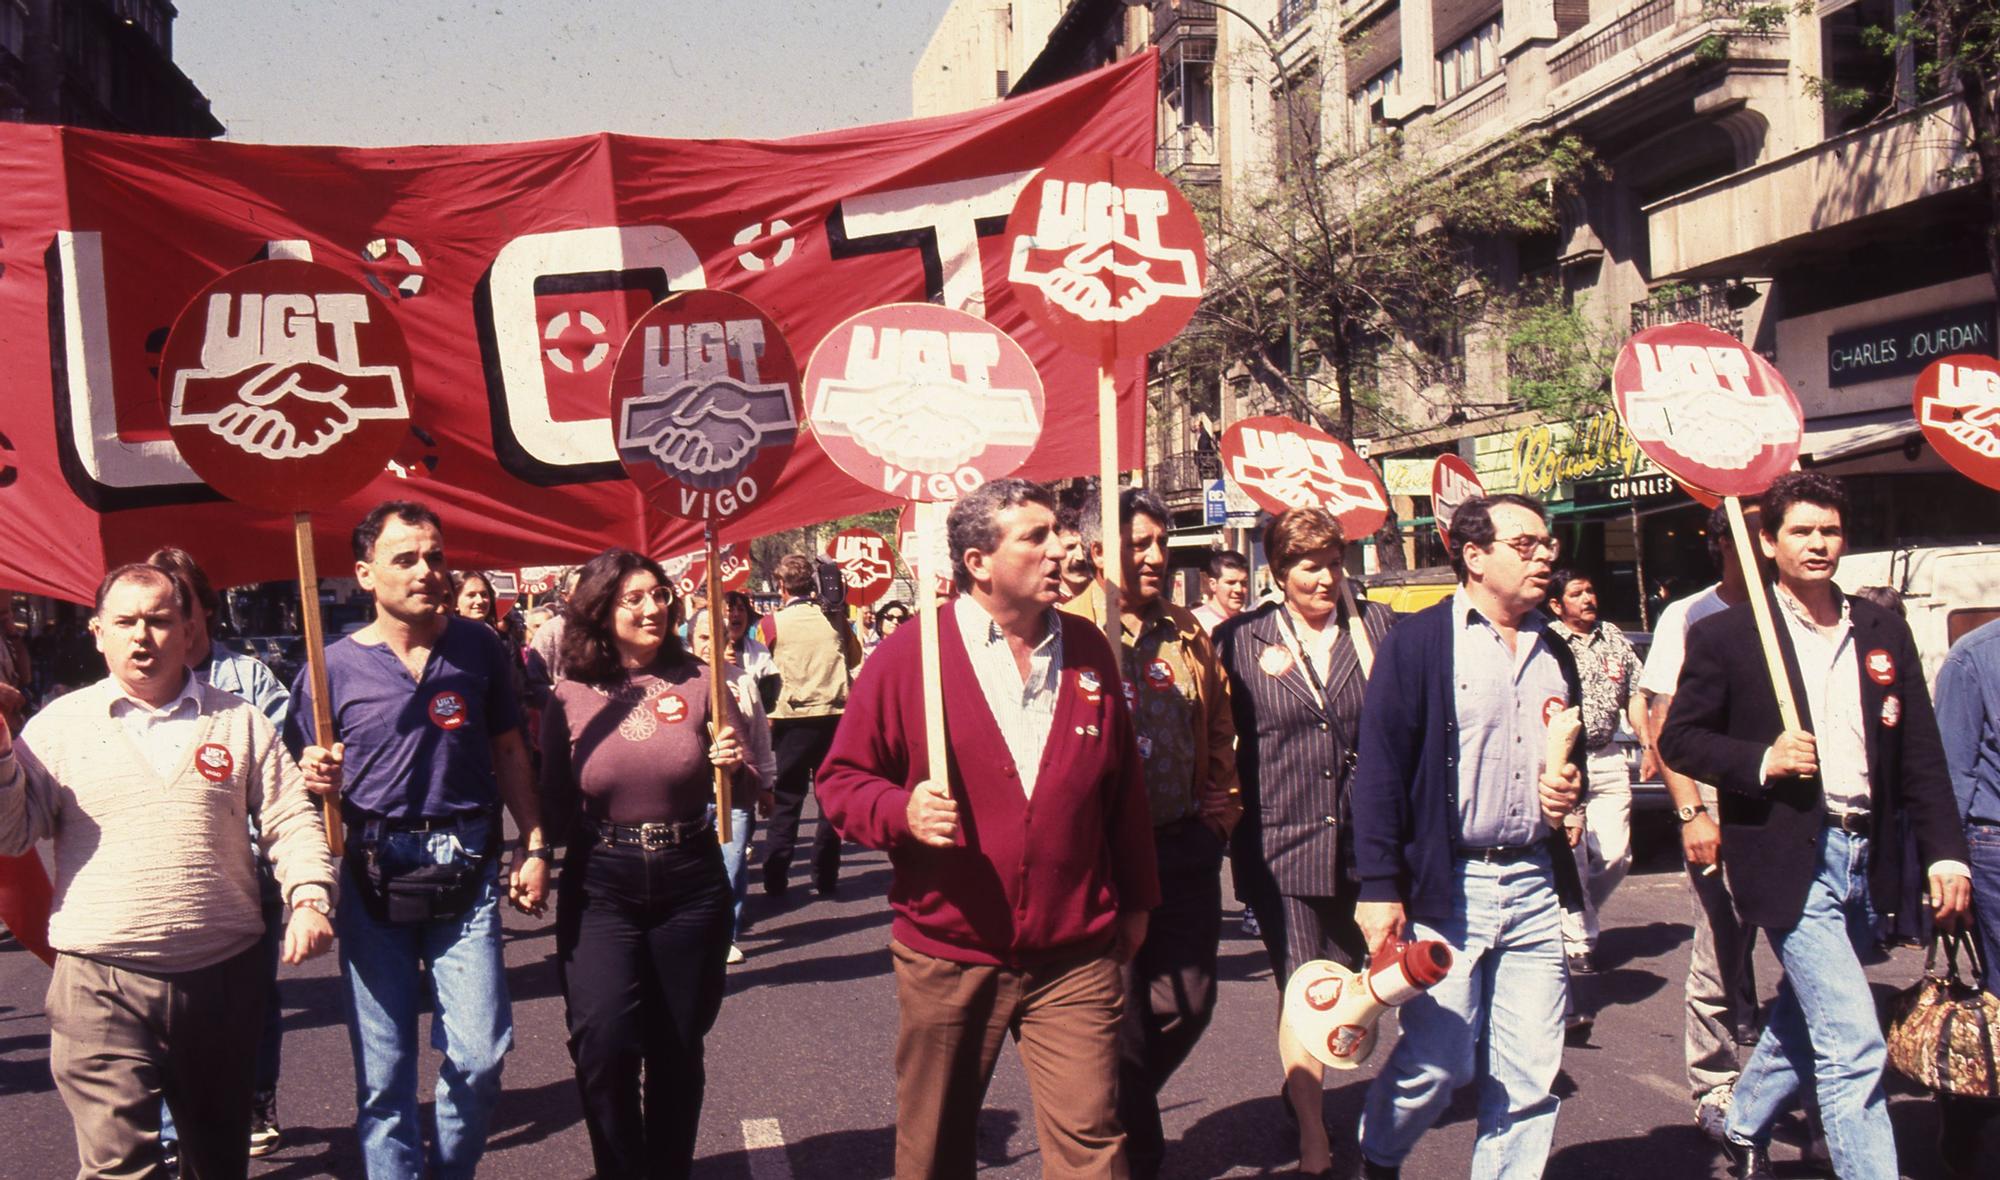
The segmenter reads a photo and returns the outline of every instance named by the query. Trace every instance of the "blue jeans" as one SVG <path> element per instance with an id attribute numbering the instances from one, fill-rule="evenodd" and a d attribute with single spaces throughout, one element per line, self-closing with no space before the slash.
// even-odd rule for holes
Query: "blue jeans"
<path id="1" fill-rule="evenodd" d="M 1398 1166 L 1447 1108 L 1459 1087 L 1478 1081 L 1477 1139 L 1470 1168 L 1472 1179 L 1540 1177 L 1550 1151 L 1559 1101 L 1553 1090 L 1563 1053 L 1563 1013 L 1568 986 L 1561 933 L 1562 913 L 1547 852 L 1542 850 L 1512 864 L 1457 861 L 1457 911 L 1441 920 L 1411 919 L 1406 938 L 1442 940 L 1452 948 L 1455 960 L 1447 978 L 1400 1009 L 1401 1036 L 1385 1066 L 1366 1092 L 1359 1141 L 1364 1155 L 1379 1165 Z"/>
<path id="2" fill-rule="evenodd" d="M 1725 1132 L 1738 1143 L 1768 1143 L 1772 1123 L 1807 1083 L 1815 1093 L 1836 1174 L 1846 1180 L 1897 1176 L 1896 1148 L 1882 1081 L 1887 1049 L 1859 952 L 1873 945 L 1873 917 L 1868 895 L 1869 839 L 1830 829 L 1822 832 L 1819 867 L 1796 925 L 1767 933 L 1785 973 L 1762 1035 L 1736 1086 Z"/>
<path id="3" fill-rule="evenodd" d="M 1974 912 L 1973 932 L 1986 967 L 1986 991 L 2000 996 L 2000 825 L 1967 823 L 1965 830 L 1970 856 Z"/>
<path id="4" fill-rule="evenodd" d="M 390 866 L 484 860 L 480 890 L 471 908 L 456 918 L 412 925 L 390 925 L 376 921 L 363 906 L 351 869 L 343 868 L 342 904 L 336 909 L 337 944 L 348 993 L 348 1022 L 356 1076 L 357 1127 L 369 1180 L 453 1180 L 472 1176 L 483 1153 L 490 1116 L 499 1096 L 503 1060 L 512 1043 L 512 1023 L 502 956 L 497 854 L 484 856 L 493 819 L 479 818 L 452 829 L 429 833 L 385 833 L 380 840 L 382 861 Z M 436 1088 L 434 1151 L 426 1169 L 417 1090 L 417 1022 L 425 1000 L 419 964 L 427 965 L 435 1003 L 430 1042 L 443 1056 Z"/>
<path id="5" fill-rule="evenodd" d="M 733 906 L 730 936 L 733 943 L 739 933 L 748 886 L 746 868 L 748 849 L 754 830 L 754 812 L 750 809 L 731 807 L 731 840 L 722 846 L 722 856 L 733 899 Z M 711 804 L 709 814 L 713 817 L 715 806 Z"/>

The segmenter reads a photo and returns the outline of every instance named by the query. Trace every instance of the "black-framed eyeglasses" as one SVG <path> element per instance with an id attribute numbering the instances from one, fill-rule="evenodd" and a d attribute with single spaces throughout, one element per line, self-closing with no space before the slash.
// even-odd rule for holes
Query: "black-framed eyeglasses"
<path id="1" fill-rule="evenodd" d="M 1561 551 L 1561 539 L 1551 535 L 1528 535 L 1524 534 L 1505 538 L 1496 538 L 1495 544 L 1504 544 L 1514 549 L 1523 561 L 1532 561 L 1546 549 L 1547 558 L 1552 562 L 1559 559 Z"/>
<path id="2" fill-rule="evenodd" d="M 668 607 L 674 599 L 671 590 L 664 586 L 657 586 L 648 590 L 628 592 L 619 596 L 617 605 L 627 610 L 635 611 L 648 601 L 662 608 Z"/>

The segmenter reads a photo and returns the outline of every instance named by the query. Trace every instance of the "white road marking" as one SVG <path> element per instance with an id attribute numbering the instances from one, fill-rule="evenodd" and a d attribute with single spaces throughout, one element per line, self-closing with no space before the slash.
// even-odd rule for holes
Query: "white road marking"
<path id="1" fill-rule="evenodd" d="M 748 1168 L 753 1180 L 791 1180 L 792 1175 L 779 1120 L 772 1118 L 742 1120 L 742 1137 L 747 1156 Z"/>

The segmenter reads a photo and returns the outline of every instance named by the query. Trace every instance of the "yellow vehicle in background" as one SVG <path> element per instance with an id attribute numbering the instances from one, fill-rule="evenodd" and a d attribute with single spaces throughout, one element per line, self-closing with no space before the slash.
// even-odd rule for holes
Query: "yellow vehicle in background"
<path id="1" fill-rule="evenodd" d="M 1448 565 L 1417 570 L 1387 572 L 1368 575 L 1351 575 L 1351 579 L 1359 590 L 1370 600 L 1387 606 L 1397 614 L 1415 613 L 1449 597 L 1457 587 L 1456 575 Z"/>

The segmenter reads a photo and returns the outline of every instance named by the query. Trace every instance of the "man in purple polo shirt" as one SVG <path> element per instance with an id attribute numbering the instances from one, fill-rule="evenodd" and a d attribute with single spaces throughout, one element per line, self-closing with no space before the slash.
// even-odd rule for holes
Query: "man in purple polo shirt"
<path id="1" fill-rule="evenodd" d="M 500 804 L 505 803 L 523 837 L 507 877 L 509 896 L 525 912 L 541 912 L 550 856 L 540 825 L 507 650 L 493 629 L 446 614 L 450 594 L 439 519 L 421 504 L 390 500 L 372 510 L 353 531 L 356 578 L 375 598 L 375 621 L 326 649 L 333 745 L 314 745 L 310 675 L 300 674 L 285 732 L 313 790 L 342 796 L 347 845 L 336 930 L 349 996 L 350 1037 L 355 1059 L 358 1131 L 370 1180 L 472 1177 L 481 1156 L 513 1028 L 505 985 L 499 912 Z M 443 1051 L 435 1103 L 435 1142 L 426 1167 L 416 1088 L 417 1024 L 426 991 L 420 963 L 437 997 L 432 1039 Z"/>

